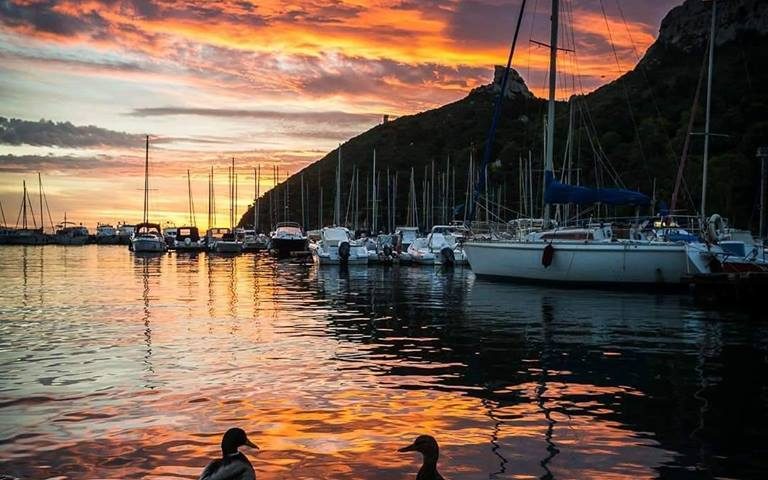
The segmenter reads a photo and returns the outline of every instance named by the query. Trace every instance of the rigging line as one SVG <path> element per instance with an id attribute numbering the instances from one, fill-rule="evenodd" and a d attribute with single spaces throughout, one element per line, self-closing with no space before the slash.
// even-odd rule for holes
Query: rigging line
<path id="1" fill-rule="evenodd" d="M 492 122 L 485 145 L 483 160 L 480 166 L 480 172 L 483 172 L 488 166 L 490 162 L 492 149 L 495 137 L 496 130 L 500 116 L 512 62 L 524 13 L 527 0 L 522 0 L 521 6 L 517 20 L 512 44 L 510 50 L 506 66 L 500 87 L 501 87 L 495 104 Z M 475 205 L 480 192 L 485 191 L 486 183 L 484 176 L 481 174 L 473 193 L 473 200 L 470 206 L 470 210 L 469 221 L 471 222 L 474 218 L 476 208 Z"/>
<path id="2" fill-rule="evenodd" d="M 49 217 L 49 221 L 51 224 L 52 231 L 54 231 L 55 233 L 55 228 L 54 224 L 47 200 L 47 196 L 44 190 L 43 193 L 43 198 L 46 209 Z M 42 212 L 41 215 L 42 217 Z M 41 222 L 42 224 L 42 219 Z"/>
<path id="3" fill-rule="evenodd" d="M 615 0 L 616 5 L 619 13 L 628 35 L 636 60 L 637 70 L 640 70 L 641 75 L 647 86 L 651 98 L 651 102 L 656 112 L 657 119 L 662 121 L 663 117 L 656 96 L 653 89 L 644 64 L 641 62 L 641 58 L 622 9 L 619 0 Z M 675 154 L 675 150 L 672 144 L 672 141 L 666 130 L 662 129 L 665 137 L 668 150 L 671 155 L 670 158 L 674 161 L 678 160 Z M 682 180 L 692 206 L 695 208 L 695 204 L 689 190 L 688 185 L 684 177 Z M 680 168 L 679 162 L 677 167 Z"/>
<path id="4" fill-rule="evenodd" d="M 579 91 L 582 97 L 580 103 L 587 112 L 586 120 L 590 123 L 584 123 L 590 145 L 594 154 L 601 157 L 599 162 L 606 168 L 614 183 L 621 187 L 626 188 L 617 170 L 613 166 L 603 148 L 598 136 L 598 132 L 591 113 L 587 99 L 585 89 L 582 80 L 582 75 L 579 67 L 578 56 L 575 46 L 575 34 L 571 28 L 572 41 L 574 45 L 574 65 L 576 72 L 575 78 L 579 86 Z M 570 24 L 573 25 L 573 13 L 571 5 L 566 2 L 566 14 L 568 15 Z M 582 118 L 585 118 L 582 111 Z M 596 180 L 598 174 L 596 171 Z"/>
<path id="5" fill-rule="evenodd" d="M 639 149 L 640 154 L 643 162 L 643 166 L 649 183 L 651 182 L 651 177 L 639 132 L 629 96 L 629 92 L 626 82 L 627 78 L 625 75 L 622 82 L 621 67 L 616 48 L 612 38 L 612 35 L 606 13 L 603 0 L 600 0 L 601 11 L 603 16 L 612 50 L 617 66 L 617 74 L 621 75 L 617 79 L 622 85 L 629 113 L 630 119 L 632 123 Z"/>
<path id="6" fill-rule="evenodd" d="M 693 206 L 694 210 L 696 210 L 695 204 L 688 190 L 687 185 L 684 181 L 684 171 L 689 149 L 690 141 L 700 98 L 700 95 L 707 63 L 708 53 L 708 47 L 704 54 L 697 85 L 691 110 L 682 152 L 678 167 L 674 190 L 671 198 L 670 213 L 675 211 L 677 204 L 677 199 L 681 183 L 687 187 L 685 189 Z"/>
<path id="7" fill-rule="evenodd" d="M 32 204 L 28 191 L 26 192 L 27 198 L 27 204 L 30 205 L 30 210 L 29 208 L 32 217 L 33 225 L 37 229 L 36 218 L 34 213 L 34 209 L 32 208 Z M 42 226 L 42 211 L 41 213 L 41 228 Z"/>

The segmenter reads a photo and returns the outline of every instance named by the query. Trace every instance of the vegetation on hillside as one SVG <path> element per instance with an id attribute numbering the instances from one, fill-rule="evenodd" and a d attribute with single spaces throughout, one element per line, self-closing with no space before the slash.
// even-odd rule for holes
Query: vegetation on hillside
<path id="1" fill-rule="evenodd" d="M 573 168 L 579 168 L 581 185 L 616 186 L 610 171 L 616 171 L 623 185 L 668 203 L 672 193 L 705 52 L 704 46 L 684 51 L 657 41 L 634 70 L 591 93 L 574 99 Z M 380 226 L 386 213 L 386 170 L 397 174 L 397 201 L 396 224 L 405 224 L 410 172 L 413 167 L 420 209 L 424 177 L 431 181 L 431 166 L 434 161 L 436 172 L 444 171 L 449 156 L 455 177 L 448 185 L 455 185 L 455 207 L 464 202 L 470 153 L 474 148 L 476 159 L 481 160 L 494 102 L 492 88 L 479 88 L 458 102 L 382 124 L 342 144 L 342 220 L 345 216 L 353 165 L 359 170 L 360 226 L 371 213 L 366 207 L 366 180 L 370 176 L 374 147 L 376 151 L 376 169 L 382 176 L 379 191 Z M 768 64 L 768 38 L 750 33 L 716 48 L 712 104 L 712 131 L 726 136 L 712 137 L 710 154 L 708 212 L 720 212 L 738 226 L 754 228 L 758 220 L 759 164 L 755 156 L 758 146 L 768 143 L 768 88 L 768 71 L 761 66 Z M 494 163 L 489 173 L 490 188 L 507 210 L 505 219 L 513 218 L 519 209 L 519 158 L 533 157 L 535 176 L 534 193 L 541 197 L 540 172 L 543 157 L 544 99 L 517 97 L 506 101 L 493 149 Z M 305 182 L 304 220 L 308 229 L 332 223 L 337 155 L 336 149 L 263 196 L 260 202 L 260 229 L 267 231 L 277 219 L 301 220 L 301 176 Z M 703 136 L 692 136 L 678 208 L 694 214 L 700 204 Z M 562 168 L 569 121 L 569 103 L 561 102 L 557 105 L 555 163 L 557 170 Z M 703 84 L 693 132 L 704 131 L 705 82 Z M 241 226 L 252 224 L 253 212 L 250 208 L 240 221 Z M 439 189 L 435 189 L 435 204 L 440 205 Z M 320 219 L 320 187 L 323 191 L 322 214 Z"/>

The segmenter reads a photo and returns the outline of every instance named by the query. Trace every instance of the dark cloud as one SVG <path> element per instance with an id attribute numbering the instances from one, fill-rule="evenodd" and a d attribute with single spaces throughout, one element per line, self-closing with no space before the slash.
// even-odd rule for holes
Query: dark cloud
<path id="1" fill-rule="evenodd" d="M 0 117 L 0 144 L 17 145 L 52 146 L 74 148 L 84 148 L 101 146 L 130 147 L 141 145 L 145 136 L 109 130 L 91 125 L 87 126 L 76 126 L 69 122 L 55 122 L 47 120 L 29 121 L 20 119 Z"/>
<path id="2" fill-rule="evenodd" d="M 92 5 L 75 5 L 82 7 L 82 11 L 75 14 L 66 13 L 56 8 L 63 3 L 57 0 L 40 0 L 29 2 L 2 0 L 0 4 L 0 22 L 11 27 L 31 27 L 38 31 L 64 36 L 87 35 L 94 39 L 108 39 L 112 37 L 112 29 L 121 29 L 128 24 L 113 24 L 100 14 L 100 10 L 113 10 L 130 19 L 163 20 L 175 19 L 193 21 L 205 23 L 213 21 L 252 26 L 267 25 L 266 19 L 255 12 L 254 7 L 246 2 L 233 2 L 222 5 L 218 2 L 203 2 L 191 4 L 187 2 L 161 2 L 149 0 L 101 0 Z"/>
<path id="3" fill-rule="evenodd" d="M 31 171 L 41 171 L 45 172 L 58 171 L 84 171 L 125 169 L 130 172 L 139 168 L 140 158 L 133 162 L 127 163 L 125 158 L 117 158 L 105 155 L 86 156 L 58 155 L 8 155 L 0 155 L 0 171 L 8 173 L 27 173 Z M 130 163 L 135 163 L 134 167 Z"/>
<path id="4" fill-rule="evenodd" d="M 103 34 L 107 29 L 108 23 L 97 11 L 92 11 L 84 15 L 75 16 L 60 12 L 55 9 L 58 2 L 54 0 L 49 0 L 27 3 L 15 2 L 11 0 L 0 1 L 0 21 L 11 26 L 31 26 L 38 31 L 65 36 L 71 36 L 86 31 L 94 31 Z"/>
<path id="5" fill-rule="evenodd" d="M 286 112 L 270 110 L 237 109 L 196 108 L 178 107 L 153 107 L 135 109 L 128 115 L 140 117 L 183 115 L 219 117 L 229 118 L 234 117 L 240 117 L 271 120 L 290 120 L 312 122 L 325 122 L 333 124 L 360 124 L 378 120 L 378 115 L 345 112 L 339 111 L 324 111 Z"/>

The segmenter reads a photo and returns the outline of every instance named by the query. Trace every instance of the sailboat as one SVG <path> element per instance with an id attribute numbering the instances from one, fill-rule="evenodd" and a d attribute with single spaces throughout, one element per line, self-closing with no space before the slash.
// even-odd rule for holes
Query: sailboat
<path id="1" fill-rule="evenodd" d="M 548 104 L 545 167 L 545 206 L 543 230 L 530 233 L 517 240 L 476 239 L 464 243 L 464 249 L 472 269 L 476 275 L 531 281 L 574 284 L 578 285 L 593 284 L 617 286 L 633 284 L 675 286 L 684 285 L 689 275 L 709 271 L 703 257 L 688 254 L 688 246 L 682 243 L 651 241 L 640 238 L 626 240 L 617 238 L 611 225 L 606 223 L 592 224 L 582 228 L 553 228 L 550 219 L 550 206 L 560 204 L 595 204 L 646 206 L 650 204 L 650 199 L 642 193 L 621 189 L 593 189 L 565 184 L 555 180 L 553 163 L 555 115 L 555 91 L 557 78 L 558 0 L 552 0 Z"/>
<path id="2" fill-rule="evenodd" d="M 236 236 L 234 227 L 235 223 L 236 208 L 234 203 L 236 194 L 236 181 L 234 165 L 234 158 L 232 158 L 232 165 L 229 170 L 230 224 L 228 231 L 222 234 L 221 238 L 216 241 L 214 247 L 214 251 L 218 253 L 242 253 L 242 243 Z"/>
<path id="3" fill-rule="evenodd" d="M 188 182 L 188 199 L 189 221 L 189 225 L 178 227 L 174 239 L 174 249 L 178 252 L 184 251 L 191 252 L 197 252 L 205 249 L 205 245 L 200 236 L 199 230 L 196 224 L 196 219 L 191 188 L 191 177 L 189 169 L 187 172 Z"/>
<path id="4" fill-rule="evenodd" d="M 136 225 L 130 244 L 131 250 L 137 253 L 152 253 L 165 252 L 167 249 L 167 245 L 161 232 L 160 225 L 149 222 L 149 140 L 149 136 L 146 137 L 145 158 L 145 168 L 143 212 L 143 218 L 142 223 Z"/>
<path id="5" fill-rule="evenodd" d="M 319 233 L 319 240 L 309 246 L 314 262 L 319 265 L 334 264 L 367 264 L 369 259 L 368 251 L 366 247 L 354 239 L 352 234 L 347 228 L 340 225 L 341 207 L 341 146 L 338 150 L 338 164 L 336 174 L 336 194 L 334 204 L 334 225 L 322 228 Z"/>

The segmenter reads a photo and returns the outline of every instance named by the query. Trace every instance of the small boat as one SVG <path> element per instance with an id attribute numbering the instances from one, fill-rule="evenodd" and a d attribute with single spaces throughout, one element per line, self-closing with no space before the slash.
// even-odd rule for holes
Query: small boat
<path id="1" fill-rule="evenodd" d="M 241 253 L 243 245 L 241 241 L 237 237 L 229 228 L 226 233 L 222 234 L 221 238 L 216 241 L 212 250 L 217 253 Z"/>
<path id="2" fill-rule="evenodd" d="M 174 247 L 176 251 L 193 252 L 201 251 L 206 249 L 203 239 L 201 239 L 198 228 L 195 226 L 183 226 L 177 228 L 177 233 L 174 239 Z"/>
<path id="3" fill-rule="evenodd" d="M 416 239 L 408 248 L 407 252 L 414 263 L 425 265 L 441 265 L 450 266 L 467 264 L 467 259 L 463 245 L 464 240 L 469 237 L 470 233 L 466 227 L 459 225 L 435 225 L 427 237 Z"/>
<path id="4" fill-rule="evenodd" d="M 326 227 L 320 230 L 320 240 L 311 244 L 310 248 L 315 263 L 322 265 L 331 264 L 340 264 L 344 265 L 353 264 L 360 264 L 364 265 L 368 263 L 369 257 L 367 248 L 359 242 L 354 240 L 349 230 L 343 227 Z"/>
<path id="5" fill-rule="evenodd" d="M 65 216 L 65 220 L 57 226 L 54 237 L 54 242 L 59 245 L 85 245 L 88 240 L 88 231 L 86 227 L 67 221 Z"/>
<path id="6" fill-rule="evenodd" d="M 175 246 L 175 240 L 177 233 L 178 229 L 174 226 L 169 226 L 164 228 L 163 229 L 163 236 L 166 243 L 169 247 Z"/>
<path id="7" fill-rule="evenodd" d="M 242 243 L 242 250 L 246 252 L 254 252 L 268 249 L 269 239 L 265 234 L 257 234 L 253 229 L 239 229 L 237 234 Z"/>
<path id="8" fill-rule="evenodd" d="M 394 235 L 396 240 L 395 249 L 400 263 L 408 263 L 412 261 L 410 254 L 407 251 L 411 244 L 419 238 L 419 231 L 418 227 L 412 227 L 402 226 L 396 228 Z"/>
<path id="9" fill-rule="evenodd" d="M 149 135 L 146 139 L 144 198 L 143 211 L 143 222 L 136 225 L 130 242 L 129 248 L 136 253 L 152 253 L 165 252 L 168 246 L 164 238 L 159 224 L 149 223 L 149 162 Z"/>
<path id="10" fill-rule="evenodd" d="M 151 223 L 141 223 L 136 225 L 134 233 L 132 237 L 130 246 L 132 251 L 136 253 L 148 252 L 151 253 L 165 252 L 167 249 L 167 245 L 163 236 L 159 225 Z"/>
<path id="11" fill-rule="evenodd" d="M 112 245 L 120 243 L 120 237 L 117 229 L 109 224 L 98 223 L 94 240 L 95 240 L 95 243 L 102 245 Z"/>
<path id="12" fill-rule="evenodd" d="M 369 259 L 369 263 L 390 264 L 399 261 L 399 255 L 395 249 L 395 245 L 399 238 L 394 235 L 380 234 L 375 239 L 374 249 L 368 249 Z"/>
<path id="13" fill-rule="evenodd" d="M 302 228 L 298 223 L 292 222 L 283 222 L 277 224 L 275 230 L 270 234 L 269 249 L 272 254 L 281 257 L 287 257 L 300 252 L 306 253 L 308 248 L 308 240 Z"/>
<path id="14" fill-rule="evenodd" d="M 204 244 L 208 250 L 212 252 L 215 251 L 215 243 L 223 239 L 224 235 L 230 233 L 229 228 L 223 227 L 210 227 L 206 232 L 204 239 Z"/>
<path id="15" fill-rule="evenodd" d="M 122 245 L 130 245 L 130 241 L 135 231 L 135 225 L 130 225 L 123 223 L 118 223 L 117 230 L 118 243 Z"/>

